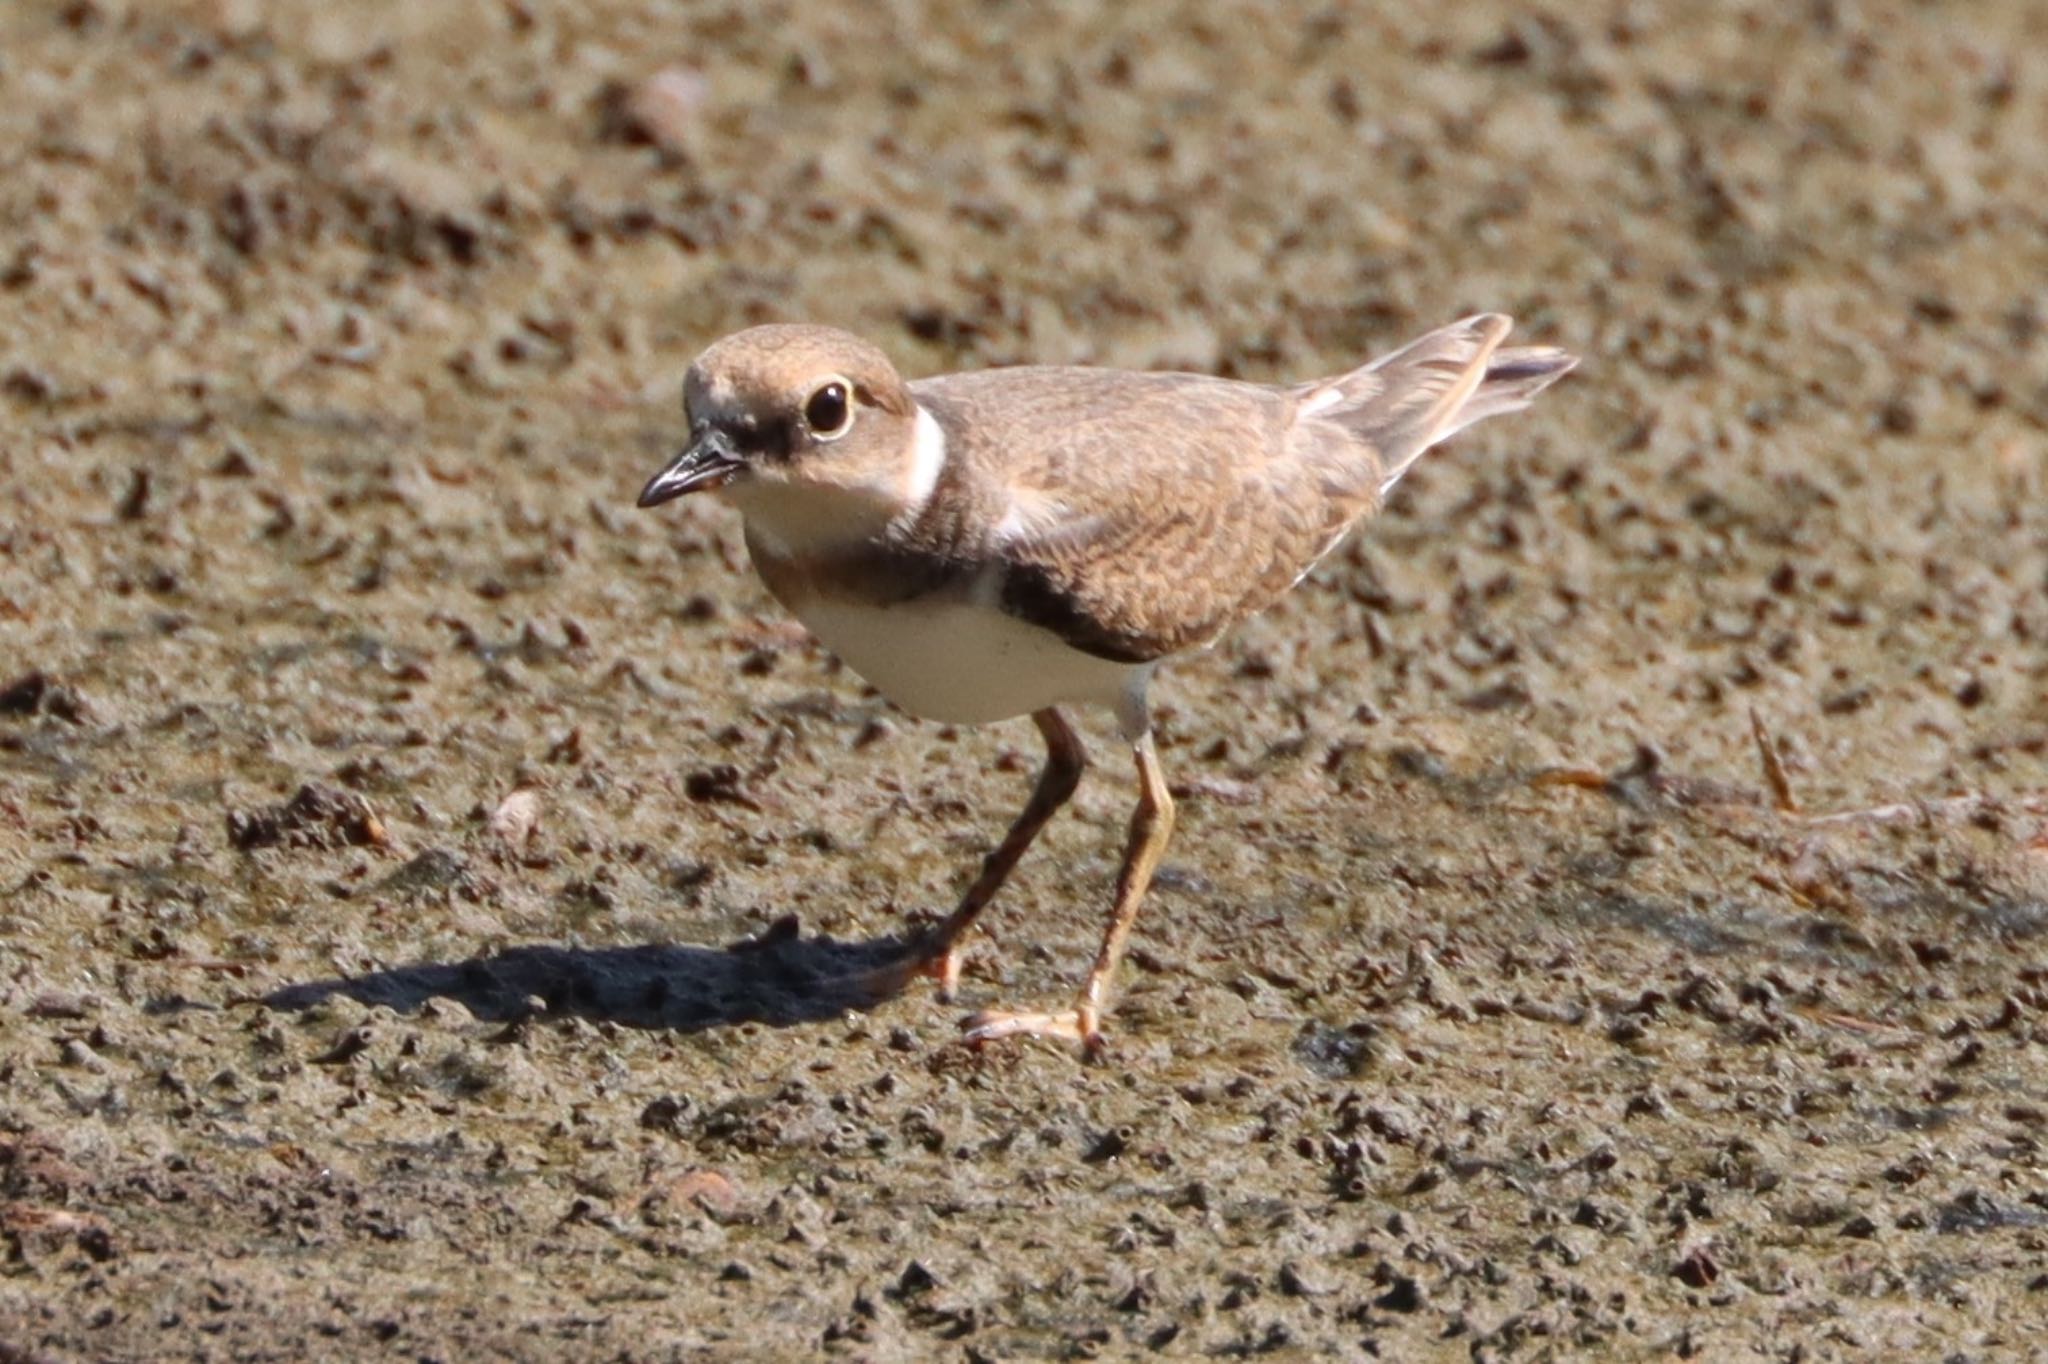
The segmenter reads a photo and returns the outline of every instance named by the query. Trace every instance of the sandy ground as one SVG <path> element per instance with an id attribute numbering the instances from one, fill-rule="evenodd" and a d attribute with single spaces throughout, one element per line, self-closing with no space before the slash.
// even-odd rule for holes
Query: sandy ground
<path id="1" fill-rule="evenodd" d="M 2038 1358 L 2048 1309 L 2048 518 L 2048 86 L 2032 2 L 1415 6 L 865 6 L 15 0 L 0 17 L 0 1360 L 1042 1358 L 1138 1355 L 1400 1358 Z M 748 573 L 732 514 L 709 504 L 635 513 L 630 499 L 677 436 L 680 370 L 716 334 L 771 317 L 828 320 L 874 336 L 912 373 L 1024 359 L 1189 367 L 1278 380 L 1332 371 L 1479 307 L 1586 360 L 1536 411 L 1458 439 L 1284 604 L 1155 688 L 1182 828 L 1140 931 L 1105 1065 L 1050 1044 L 957 1045 L 962 1012 L 1062 1000 L 1092 953 L 1132 782 L 1098 718 L 1092 780 L 987 921 L 959 1005 L 856 989 L 914 914 L 945 909 L 1022 797 L 1038 754 L 1028 724 L 959 733 L 896 715 L 794 629 Z"/>

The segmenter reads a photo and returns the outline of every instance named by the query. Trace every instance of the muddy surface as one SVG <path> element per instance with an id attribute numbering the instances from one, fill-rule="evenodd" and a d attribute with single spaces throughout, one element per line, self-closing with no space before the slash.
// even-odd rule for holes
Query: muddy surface
<path id="1" fill-rule="evenodd" d="M 714 6 L 18 0 L 0 28 L 0 1359 L 1033 1359 L 1145 1353 L 1293 1358 L 2026 1358 L 2048 1309 L 2048 520 L 2048 162 L 2035 4 L 1439 6 L 1412 20 L 1340 7 Z M 634 513 L 632 495 L 676 437 L 680 370 L 717 333 L 771 317 L 829 320 L 873 335 L 911 372 L 1031 359 L 1184 367 L 1290 380 L 1333 370 L 1478 307 L 1586 360 L 1537 410 L 1437 451 L 1369 528 L 1274 611 L 1155 687 L 1182 826 L 1140 930 L 1104 1065 L 1048 1043 L 958 1046 L 963 1012 L 1062 1001 L 1090 957 L 1133 787 L 1100 716 L 1090 781 L 986 921 L 957 1006 L 892 982 L 908 923 L 948 906 L 1026 791 L 1038 752 L 1028 724 L 956 732 L 896 715 L 794 629 L 750 576 L 731 513 L 705 504 Z"/>

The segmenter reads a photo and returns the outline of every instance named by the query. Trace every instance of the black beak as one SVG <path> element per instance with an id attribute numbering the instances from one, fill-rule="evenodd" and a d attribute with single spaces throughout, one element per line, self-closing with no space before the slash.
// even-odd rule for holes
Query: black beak
<path id="1" fill-rule="evenodd" d="M 707 426 L 687 447 L 679 453 L 645 485 L 636 504 L 641 508 L 651 508 L 690 492 L 722 486 L 743 464 L 729 437 L 720 428 Z"/>

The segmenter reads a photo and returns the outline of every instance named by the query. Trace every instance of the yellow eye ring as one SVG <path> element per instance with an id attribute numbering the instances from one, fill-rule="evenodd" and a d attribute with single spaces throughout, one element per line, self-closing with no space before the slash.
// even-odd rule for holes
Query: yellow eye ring
<path id="1" fill-rule="evenodd" d="M 846 382 L 835 377 L 820 385 L 805 402 L 803 416 L 806 425 L 815 439 L 830 440 L 844 435 L 852 423 L 854 407 L 852 396 Z"/>

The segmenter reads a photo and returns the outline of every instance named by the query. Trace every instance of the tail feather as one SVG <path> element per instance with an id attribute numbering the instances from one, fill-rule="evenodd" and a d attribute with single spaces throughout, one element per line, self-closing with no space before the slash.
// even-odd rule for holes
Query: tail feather
<path id="1" fill-rule="evenodd" d="M 1540 392 L 1576 365 L 1577 358 L 1551 347 L 1500 348 L 1512 327 L 1512 319 L 1502 314 L 1480 314 L 1433 331 L 1405 347 L 1347 374 L 1297 387 L 1301 415 L 1336 423 L 1371 443 L 1380 454 L 1382 496 L 1433 445 L 1480 420 L 1525 408 Z"/>

